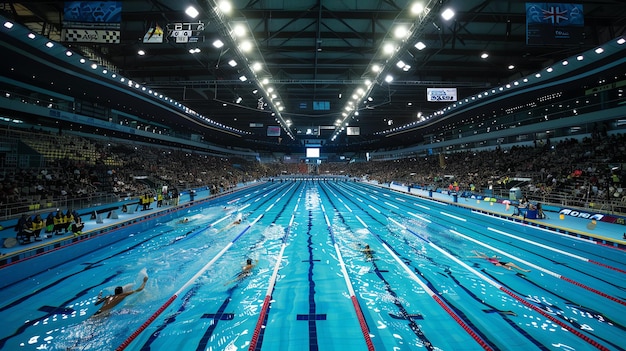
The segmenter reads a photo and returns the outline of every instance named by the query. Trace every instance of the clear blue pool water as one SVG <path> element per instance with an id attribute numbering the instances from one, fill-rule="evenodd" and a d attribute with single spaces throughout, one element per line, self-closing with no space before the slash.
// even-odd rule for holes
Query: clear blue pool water
<path id="1" fill-rule="evenodd" d="M 132 226 L 124 227 L 124 239 L 85 256 L 67 257 L 67 263 L 0 290 L 1 350 L 113 350 L 124 344 L 126 350 L 248 350 L 253 344 L 257 350 L 369 350 L 409 350 L 623 350 L 626 337 L 626 259 L 623 251 L 451 206 L 359 183 L 309 180 L 264 183 L 192 208 L 172 220 L 154 219 L 149 230 L 138 231 Z M 131 295 L 105 316 L 92 317 L 99 307 L 94 305 L 98 291 L 111 294 L 116 286 L 138 287 L 144 275 L 149 277 L 145 290 Z M 504 269 L 476 256 L 474 251 L 499 256 L 501 262 L 512 262 L 531 272 Z M 258 262 L 251 275 L 239 280 L 235 279 L 248 257 Z M 271 291 L 266 319 L 259 321 L 265 297 Z M 375 252 L 368 256 L 361 250 L 368 244 Z M 239 214 L 243 223 L 232 224 Z M 187 217 L 189 223 L 177 223 Z"/>

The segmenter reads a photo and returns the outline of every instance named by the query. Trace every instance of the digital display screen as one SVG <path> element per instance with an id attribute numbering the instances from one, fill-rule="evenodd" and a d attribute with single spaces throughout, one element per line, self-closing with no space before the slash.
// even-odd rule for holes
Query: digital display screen
<path id="1" fill-rule="evenodd" d="M 320 149 L 318 148 L 306 148 L 306 157 L 309 158 L 319 158 L 320 156 Z"/>

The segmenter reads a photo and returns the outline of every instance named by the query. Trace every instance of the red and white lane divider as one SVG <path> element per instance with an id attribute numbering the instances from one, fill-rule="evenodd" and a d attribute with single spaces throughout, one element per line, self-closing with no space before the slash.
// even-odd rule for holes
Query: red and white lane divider
<path id="1" fill-rule="evenodd" d="M 278 274 L 286 246 L 287 246 L 287 238 L 293 223 L 300 199 L 300 197 L 292 212 L 293 212 L 288 225 L 281 248 L 274 267 L 272 275 L 270 279 L 268 288 L 266 293 L 258 320 L 252 336 L 248 350 L 250 351 L 254 351 L 258 342 L 261 331 L 264 326 L 265 321 L 269 308 L 271 302 L 271 298 Z"/>
<path id="2" fill-rule="evenodd" d="M 524 298 L 516 294 L 500 284 L 483 274 L 434 244 L 429 241 L 429 245 L 468 270 L 486 282 L 507 294 L 526 306 L 539 313 L 546 318 L 580 338 L 600 350 L 609 351 L 609 349 L 582 333 L 578 330 L 564 323 L 564 322 L 531 303 Z M 541 268 L 523 260 L 518 259 L 519 261 L 539 269 Z M 470 238 L 461 234 L 450 230 L 454 233 L 460 235 L 465 238 Z M 551 274 L 548 270 L 540 269 L 549 274 Z M 505 253 L 499 250 L 496 251 L 504 255 Z M 510 257 L 512 256 L 507 254 L 505 255 Z"/>
<path id="3" fill-rule="evenodd" d="M 554 248 L 550 246 L 539 243 L 525 238 L 519 237 L 514 235 L 494 228 L 488 227 L 487 229 L 496 233 L 513 238 L 514 239 L 528 243 L 532 245 L 536 246 L 574 258 L 582 261 L 587 262 L 594 264 L 622 273 L 626 274 L 626 271 L 617 267 L 612 266 L 584 257 L 570 253 L 566 251 Z M 585 240 L 588 242 L 595 243 L 597 242 Z M 567 236 L 568 238 L 572 238 L 571 236 Z"/>
<path id="4" fill-rule="evenodd" d="M 548 269 L 532 263 L 510 254 L 505 251 L 496 248 L 471 237 L 460 233 L 454 230 L 450 230 L 452 233 L 465 239 L 487 248 L 502 255 L 516 260 L 530 267 L 532 267 L 549 275 L 580 287 L 619 304 L 626 306 L 626 301 L 615 297 L 598 290 L 557 273 Z M 583 257 L 579 256 L 559 250 L 553 249 L 558 251 L 563 254 L 583 260 L 585 260 Z M 522 237 L 517 239 L 522 240 Z"/>
<path id="5" fill-rule="evenodd" d="M 413 280 L 432 298 L 467 332 L 484 350 L 493 350 L 493 348 L 482 338 L 445 303 L 433 290 L 429 288 L 427 284 L 420 279 L 414 271 L 391 250 L 386 243 L 382 242 L 382 244 L 385 249 L 404 270 L 412 280 Z M 387 218 L 391 221 L 403 229 L 408 230 L 405 226 L 391 218 Z M 361 220 L 357 217 L 361 223 L 365 225 Z M 435 244 L 428 242 L 432 245 Z"/>
<path id="6" fill-rule="evenodd" d="M 343 259 L 337 243 L 333 238 L 334 246 L 344 280 L 349 293 L 350 298 L 356 313 L 357 317 L 363 337 L 367 346 L 368 351 L 373 351 L 375 350 L 366 321 L 357 299 L 351 282 Z M 325 210 L 324 206 L 322 205 L 322 209 L 328 229 L 331 235 L 334 236 L 331 224 Z"/>

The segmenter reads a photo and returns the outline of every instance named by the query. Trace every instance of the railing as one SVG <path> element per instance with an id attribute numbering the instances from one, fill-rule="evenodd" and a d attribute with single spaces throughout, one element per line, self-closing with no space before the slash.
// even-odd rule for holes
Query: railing
<path id="1" fill-rule="evenodd" d="M 76 197 L 60 196 L 49 199 L 42 198 L 41 200 L 33 201 L 24 201 L 7 204 L 0 204 L 0 220 L 7 220 L 18 217 L 22 214 L 32 215 L 39 214 L 46 214 L 57 209 L 73 209 L 77 210 L 111 203 L 115 203 L 120 201 L 119 197 L 115 194 L 105 193 L 93 193 L 83 197 Z"/>
<path id="2" fill-rule="evenodd" d="M 552 192 L 544 194 L 523 194 L 532 202 L 539 202 L 545 205 L 557 207 L 564 207 L 574 209 L 579 209 L 588 212 L 619 215 L 626 216 L 626 202 L 622 201 L 622 198 L 609 198 L 603 199 L 595 197 L 579 197 L 572 193 L 566 192 Z M 491 196 L 508 199 L 510 195 L 509 189 L 499 188 L 494 190 Z"/>

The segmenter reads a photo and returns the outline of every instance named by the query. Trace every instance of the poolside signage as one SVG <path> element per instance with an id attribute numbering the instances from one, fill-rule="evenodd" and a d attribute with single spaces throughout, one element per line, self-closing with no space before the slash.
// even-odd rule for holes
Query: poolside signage
<path id="1" fill-rule="evenodd" d="M 559 215 L 560 214 L 572 217 L 594 220 L 610 223 L 616 224 L 620 224 L 625 225 L 626 223 L 626 218 L 612 215 L 596 213 L 592 213 L 573 209 L 564 208 L 559 211 Z"/>

